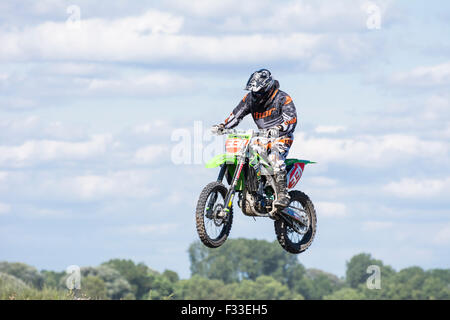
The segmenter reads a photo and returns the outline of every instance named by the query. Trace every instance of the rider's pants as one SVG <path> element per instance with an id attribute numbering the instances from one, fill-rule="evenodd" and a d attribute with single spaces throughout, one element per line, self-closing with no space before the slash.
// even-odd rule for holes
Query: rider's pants
<path id="1" fill-rule="evenodd" d="M 272 167 L 274 175 L 286 170 L 285 160 L 287 157 L 291 146 L 293 142 L 293 135 L 286 135 L 275 139 L 274 141 L 263 146 L 260 144 L 258 149 L 260 154 L 267 158 L 268 162 Z M 253 143 L 259 144 L 258 139 Z"/>

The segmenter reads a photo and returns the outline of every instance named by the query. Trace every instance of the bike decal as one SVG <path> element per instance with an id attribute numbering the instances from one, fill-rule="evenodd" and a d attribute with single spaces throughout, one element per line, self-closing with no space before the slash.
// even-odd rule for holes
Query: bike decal
<path id="1" fill-rule="evenodd" d="M 244 148 L 245 148 L 249 141 L 250 140 L 244 139 L 235 138 L 231 138 L 226 140 L 226 145 L 225 143 L 226 151 L 229 153 L 237 153 L 243 149 Z"/>
<path id="2" fill-rule="evenodd" d="M 244 162 L 241 162 L 240 166 L 239 164 L 238 172 L 236 176 L 236 179 L 239 179 L 242 169 L 244 165 Z"/>
<path id="3" fill-rule="evenodd" d="M 287 186 L 288 188 L 292 188 L 297 184 L 301 177 L 303 172 L 302 164 L 300 163 L 295 163 L 288 175 L 288 179 Z"/>
<path id="4" fill-rule="evenodd" d="M 228 205 L 229 208 L 231 208 L 233 199 L 234 198 L 234 194 L 231 194 L 230 199 Z"/>
<path id="5" fill-rule="evenodd" d="M 298 213 L 293 210 L 289 208 L 285 208 L 283 211 L 284 213 L 301 222 L 303 222 L 302 218 Z"/>

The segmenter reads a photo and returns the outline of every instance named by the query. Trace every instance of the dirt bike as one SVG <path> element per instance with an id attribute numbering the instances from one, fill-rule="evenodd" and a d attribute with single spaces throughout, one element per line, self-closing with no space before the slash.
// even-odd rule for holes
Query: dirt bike
<path id="1" fill-rule="evenodd" d="M 228 134 L 225 144 L 226 153 L 218 155 L 206 163 L 207 168 L 221 167 L 217 180 L 206 185 L 199 196 L 196 209 L 196 226 L 199 237 L 203 244 L 211 248 L 217 248 L 225 242 L 231 230 L 233 219 L 233 196 L 238 195 L 238 205 L 245 215 L 255 217 L 267 217 L 273 219 L 276 236 L 282 248 L 291 253 L 298 254 L 305 251 L 311 244 L 316 232 L 316 213 L 312 202 L 306 194 L 297 190 L 292 190 L 300 179 L 306 164 L 316 163 L 308 160 L 285 159 L 287 174 L 287 186 L 289 190 L 290 201 L 289 206 L 282 210 L 277 209 L 273 204 L 277 197 L 275 181 L 270 163 L 261 151 L 255 146 L 267 144 L 273 141 L 268 130 L 247 130 L 225 129 L 217 134 Z M 228 188 L 224 184 L 223 179 L 228 183 Z"/>

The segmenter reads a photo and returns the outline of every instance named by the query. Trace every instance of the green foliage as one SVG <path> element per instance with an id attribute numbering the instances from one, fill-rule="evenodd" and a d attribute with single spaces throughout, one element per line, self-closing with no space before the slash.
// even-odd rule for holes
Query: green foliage
<path id="1" fill-rule="evenodd" d="M 22 291 L 29 288 L 29 286 L 25 284 L 22 280 L 12 275 L 2 272 L 0 272 L 0 294 L 2 297 L 2 299 L 9 298 L 10 296 L 16 292 Z"/>
<path id="2" fill-rule="evenodd" d="M 442 279 L 438 278 L 434 273 L 425 271 L 419 267 L 408 267 L 396 273 L 385 276 L 381 273 L 381 290 L 370 290 L 364 285 L 360 285 L 359 290 L 363 292 L 367 299 L 384 299 L 407 300 L 417 300 L 440 299 L 450 299 L 450 282 L 446 278 Z"/>
<path id="3" fill-rule="evenodd" d="M 391 299 L 450 299 L 450 269 L 434 269 L 426 271 L 419 267 L 411 267 L 403 269 L 398 272 L 366 253 L 357 254 L 347 262 L 346 279 L 341 279 L 332 274 L 316 269 L 306 269 L 298 260 L 298 256 L 285 253 L 277 243 L 260 240 L 229 239 L 225 245 L 218 249 L 208 249 L 198 242 L 193 243 L 189 248 L 192 275 L 190 279 L 180 280 L 176 272 L 169 270 L 160 273 L 149 268 L 143 263 L 136 264 L 132 260 L 112 259 L 97 267 L 81 267 L 81 290 L 71 292 L 66 289 L 65 282 L 69 275 L 64 272 L 40 271 L 23 263 L 0 262 L 0 299 L 179 299 L 210 300 L 214 299 L 251 300 L 323 299 L 332 300 Z M 381 289 L 369 289 L 366 283 L 371 274 L 366 272 L 369 265 L 376 265 L 380 267 Z"/>
<path id="4" fill-rule="evenodd" d="M 44 285 L 48 287 L 55 288 L 65 289 L 65 286 L 61 286 L 61 280 L 66 274 L 66 272 L 62 271 L 63 272 L 59 272 L 43 270 L 42 269 L 41 274 L 43 277 L 44 281 Z"/>
<path id="5" fill-rule="evenodd" d="M 370 254 L 365 253 L 361 253 L 352 257 L 350 261 L 347 263 L 346 280 L 348 285 L 352 288 L 357 288 L 360 284 L 365 284 L 367 280 L 370 275 L 367 271 L 367 268 L 372 265 L 380 266 L 381 273 L 384 277 L 388 277 L 392 276 L 395 272 L 392 268 L 388 266 L 384 266 L 381 260 L 377 260 L 372 258 Z"/>
<path id="6" fill-rule="evenodd" d="M 361 300 L 365 299 L 365 295 L 356 289 L 350 288 L 346 287 L 348 288 L 343 288 L 323 297 L 324 300 Z"/>
<path id="7" fill-rule="evenodd" d="M 188 250 L 191 263 L 191 271 L 193 275 L 197 275 L 211 279 L 216 279 L 221 280 L 225 283 L 237 282 L 243 280 L 256 280 L 259 276 L 266 275 L 272 276 L 276 279 L 284 284 L 292 284 L 292 277 L 302 273 L 302 270 L 296 256 L 288 253 L 281 249 L 277 243 L 262 240 L 236 239 L 229 239 L 224 245 L 216 249 L 211 249 L 204 246 L 199 242 L 193 243 Z"/>
<path id="8" fill-rule="evenodd" d="M 44 286 L 40 289 L 28 286 L 27 284 L 20 279 L 12 275 L 0 272 L 0 300 L 60 300 L 71 299 L 73 298 L 68 291 L 64 291 L 51 288 Z"/>
<path id="9" fill-rule="evenodd" d="M 101 279 L 106 284 L 107 297 L 111 299 L 122 299 L 129 294 L 133 294 L 131 285 L 118 271 L 108 266 L 104 265 L 101 265 L 97 267 L 85 267 L 81 268 L 81 285 L 83 289 L 83 280 L 90 276 L 97 277 Z M 61 279 L 65 283 L 67 276 Z"/>
<path id="10" fill-rule="evenodd" d="M 433 269 L 428 271 L 427 270 L 427 275 L 438 279 L 444 283 L 450 283 L 450 269 Z"/>
<path id="11" fill-rule="evenodd" d="M 305 298 L 300 294 L 293 292 L 285 285 L 276 280 L 272 277 L 268 276 L 260 276 L 255 281 L 249 280 L 244 280 L 239 283 L 230 284 L 224 289 L 228 294 L 227 299 L 244 300 L 302 300 Z"/>
<path id="12" fill-rule="evenodd" d="M 44 286 L 44 279 L 37 269 L 33 267 L 23 263 L 18 263 L 0 262 L 0 272 L 6 273 L 16 277 L 20 279 L 25 283 L 30 286 L 40 289 Z"/>
<path id="13" fill-rule="evenodd" d="M 219 300 L 227 298 L 227 294 L 223 289 L 224 285 L 223 281 L 214 279 L 212 280 L 201 277 L 197 275 L 195 275 L 187 280 L 180 280 L 176 288 L 174 298 L 176 299 L 185 300 L 189 299 L 198 300 Z"/>
<path id="14" fill-rule="evenodd" d="M 163 275 L 156 274 L 150 276 L 151 280 L 151 288 L 147 294 L 146 298 L 150 300 L 162 300 L 170 298 L 174 295 L 175 287 L 176 282 L 172 282 L 170 278 L 166 277 L 163 273 Z"/>
<path id="15" fill-rule="evenodd" d="M 108 299 L 108 295 L 107 288 L 105 283 L 101 278 L 97 276 L 93 276 L 89 275 L 89 276 L 83 278 L 82 281 L 81 290 L 82 296 L 89 297 L 90 299 L 99 300 L 103 300 Z"/>
<path id="16" fill-rule="evenodd" d="M 152 270 L 142 263 L 136 264 L 131 260 L 112 259 L 107 262 L 101 265 L 106 266 L 118 271 L 128 282 L 131 286 L 133 294 L 139 299 L 143 298 L 147 294 L 151 287 L 151 275 L 157 273 L 156 271 Z"/>
<path id="17" fill-rule="evenodd" d="M 177 273 L 171 270 L 165 270 L 162 274 L 163 276 L 167 278 L 170 282 L 175 283 L 178 281 L 179 281 L 179 277 Z"/>
<path id="18" fill-rule="evenodd" d="M 212 300 L 221 299 L 244 300 L 289 300 L 293 299 L 298 300 L 304 300 L 303 296 L 290 290 L 287 286 L 269 276 L 261 276 L 254 280 L 244 280 L 237 282 L 226 284 L 221 280 L 205 278 L 195 275 L 189 279 L 180 281 L 177 286 L 174 297 L 176 299 Z"/>
<path id="19" fill-rule="evenodd" d="M 331 294 L 336 291 L 340 289 L 345 285 L 344 282 L 334 275 L 317 269 L 308 269 L 305 276 L 302 280 L 297 287 L 297 291 L 303 295 L 306 299 L 313 300 L 319 300 L 326 296 Z"/>

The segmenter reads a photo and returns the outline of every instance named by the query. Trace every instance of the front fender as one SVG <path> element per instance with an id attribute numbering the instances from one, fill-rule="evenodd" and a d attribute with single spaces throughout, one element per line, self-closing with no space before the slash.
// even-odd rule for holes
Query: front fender
<path id="1" fill-rule="evenodd" d="M 236 165 L 237 163 L 237 158 L 235 155 L 231 154 L 221 154 L 214 157 L 205 164 L 205 167 L 208 168 L 213 168 L 218 167 L 223 164 L 225 163 L 228 164 L 232 164 Z"/>

